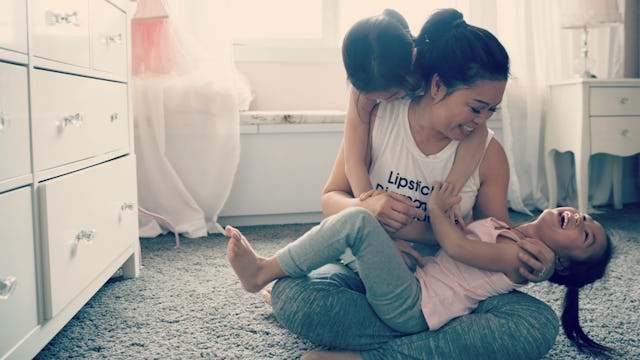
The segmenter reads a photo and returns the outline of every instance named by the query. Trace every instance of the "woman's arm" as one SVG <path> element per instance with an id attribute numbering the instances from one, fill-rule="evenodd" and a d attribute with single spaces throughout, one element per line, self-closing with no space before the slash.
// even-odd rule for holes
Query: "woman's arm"
<path id="1" fill-rule="evenodd" d="M 329 177 L 321 195 L 321 204 L 324 216 L 331 216 L 347 208 L 355 206 L 362 206 L 360 200 L 353 197 L 350 185 L 346 175 L 344 163 L 344 139 L 338 151 L 336 159 Z"/>
<path id="2" fill-rule="evenodd" d="M 414 223 L 413 219 L 424 216 L 424 215 L 407 197 L 391 192 L 377 192 L 372 196 L 363 200 L 354 197 L 345 173 L 344 158 L 344 141 L 340 147 L 337 157 L 330 175 L 322 194 L 321 201 L 323 212 L 325 216 L 330 216 L 350 207 L 356 206 L 365 208 L 371 212 L 388 232 L 393 233 L 410 223 Z M 402 238 L 394 235 L 393 237 Z"/>
<path id="3" fill-rule="evenodd" d="M 507 197 L 509 178 L 509 166 L 507 158 L 501 144 L 494 138 L 489 142 L 479 169 L 480 184 L 474 208 L 474 219 L 479 219 L 489 217 L 493 217 L 508 224 L 510 223 L 508 212 Z"/>
<path id="4" fill-rule="evenodd" d="M 369 158 L 370 122 L 370 116 L 376 102 L 367 98 L 358 92 L 355 88 L 351 87 L 348 107 L 345 120 L 344 135 L 344 144 L 345 172 L 354 196 L 358 197 L 372 188 L 368 173 Z"/>

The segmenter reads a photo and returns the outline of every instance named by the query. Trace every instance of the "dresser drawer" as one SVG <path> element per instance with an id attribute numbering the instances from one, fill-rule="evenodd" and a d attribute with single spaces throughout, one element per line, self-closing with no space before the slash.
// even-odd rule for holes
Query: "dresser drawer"
<path id="1" fill-rule="evenodd" d="M 92 48 L 93 67 L 97 70 L 103 71 L 123 76 L 127 75 L 127 43 L 128 39 L 126 31 L 126 23 L 127 19 L 126 14 L 109 3 L 103 0 L 92 0 L 90 3 L 91 21 L 90 28 Z"/>
<path id="2" fill-rule="evenodd" d="M 34 0 L 29 3 L 33 8 L 31 12 L 33 51 L 35 56 L 78 66 L 89 67 L 90 63 L 89 13 L 88 0 L 59 0 L 55 1 L 45 0 Z"/>
<path id="3" fill-rule="evenodd" d="M 29 119 L 28 110 L 27 67 L 0 62 L 0 108 L 0 153 L 2 157 L 0 164 L 0 181 L 30 173 Z"/>
<path id="4" fill-rule="evenodd" d="M 0 0 L 0 48 L 3 48 L 23 53 L 27 53 L 27 15 L 26 2 L 23 0 Z"/>
<path id="5" fill-rule="evenodd" d="M 590 115 L 596 116 L 640 115 L 640 87 L 590 87 Z"/>
<path id="6" fill-rule="evenodd" d="M 0 355 L 5 354 L 31 331 L 37 326 L 37 310 L 33 231 L 31 197 L 31 188 L 28 187 L 0 194 L 0 226 L 2 230 L 2 238 L 0 245 Z M 12 291 L 9 291 L 10 285 L 12 283 Z"/>
<path id="7" fill-rule="evenodd" d="M 82 77 L 36 69 L 33 73 L 32 108 L 32 121 L 34 140 L 39 146 L 34 149 L 34 162 L 36 170 L 42 170 L 122 149 L 128 149 L 129 134 L 126 84 Z"/>
<path id="8" fill-rule="evenodd" d="M 41 184 L 40 192 L 44 257 L 46 312 L 47 318 L 54 316 L 77 294 L 90 284 L 116 258 L 129 246 L 137 240 L 137 219 L 135 161 L 132 156 L 123 158 L 48 181 Z"/>
<path id="9" fill-rule="evenodd" d="M 592 135 L 591 146 L 591 154 L 600 153 L 606 153 L 621 156 L 629 156 L 640 151 L 640 116 L 636 117 L 603 117 L 591 118 L 590 130 Z"/>

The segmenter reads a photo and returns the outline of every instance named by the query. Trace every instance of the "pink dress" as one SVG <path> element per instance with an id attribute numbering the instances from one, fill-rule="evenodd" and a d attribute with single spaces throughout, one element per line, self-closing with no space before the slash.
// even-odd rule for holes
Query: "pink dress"
<path id="1" fill-rule="evenodd" d="M 475 268 L 454 260 L 441 250 L 435 256 L 425 257 L 426 266 L 417 269 L 415 274 L 421 284 L 422 292 L 421 307 L 430 330 L 436 330 L 453 318 L 467 314 L 473 311 L 479 302 L 491 296 L 507 293 L 524 285 L 513 283 L 504 273 L 486 271 Z M 500 234 L 516 241 L 518 237 L 507 224 L 493 218 L 482 219 L 468 225 L 465 234 L 469 239 L 494 243 Z"/>

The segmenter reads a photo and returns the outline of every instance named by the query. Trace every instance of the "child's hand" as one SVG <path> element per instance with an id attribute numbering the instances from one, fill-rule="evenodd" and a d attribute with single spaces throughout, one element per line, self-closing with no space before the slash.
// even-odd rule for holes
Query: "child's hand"
<path id="1" fill-rule="evenodd" d="M 454 206 L 459 204 L 461 200 L 461 196 L 455 194 L 455 187 L 451 184 L 443 182 L 435 182 L 433 190 L 427 202 L 429 210 L 437 210 L 447 214 Z M 455 220 L 456 214 L 455 208 L 450 215 Z"/>
<path id="2" fill-rule="evenodd" d="M 427 264 L 419 252 L 414 249 L 409 242 L 402 240 L 398 239 L 394 239 L 394 243 L 401 255 L 406 265 L 413 271 L 415 271 L 415 267 L 418 266 L 422 268 Z"/>
<path id="3" fill-rule="evenodd" d="M 452 206 L 449 212 L 452 221 L 460 227 L 463 231 L 466 227 L 464 220 L 461 214 L 460 204 L 459 203 Z"/>

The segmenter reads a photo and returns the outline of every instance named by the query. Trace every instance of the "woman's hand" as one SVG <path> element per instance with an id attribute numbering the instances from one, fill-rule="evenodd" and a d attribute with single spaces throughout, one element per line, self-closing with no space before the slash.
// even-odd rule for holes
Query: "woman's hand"
<path id="1" fill-rule="evenodd" d="M 381 224 L 386 231 L 390 233 L 394 233 L 413 221 L 416 218 L 422 218 L 425 216 L 423 212 L 415 207 L 414 203 L 408 197 L 392 192 L 388 192 L 380 190 L 370 190 L 359 197 L 363 207 L 372 213 Z"/>
<path id="2" fill-rule="evenodd" d="M 518 241 L 517 244 L 521 249 L 518 254 L 518 258 L 522 262 L 519 271 L 521 275 L 530 281 L 535 282 L 540 282 L 548 280 L 554 272 L 555 266 L 555 255 L 553 251 L 540 240 L 533 238 L 526 238 L 526 239 Z"/>
<path id="3" fill-rule="evenodd" d="M 424 267 L 426 263 L 422 257 L 419 252 L 414 249 L 409 242 L 402 240 L 394 239 L 394 243 L 401 255 L 406 265 L 414 272 L 416 265 L 420 267 Z"/>

